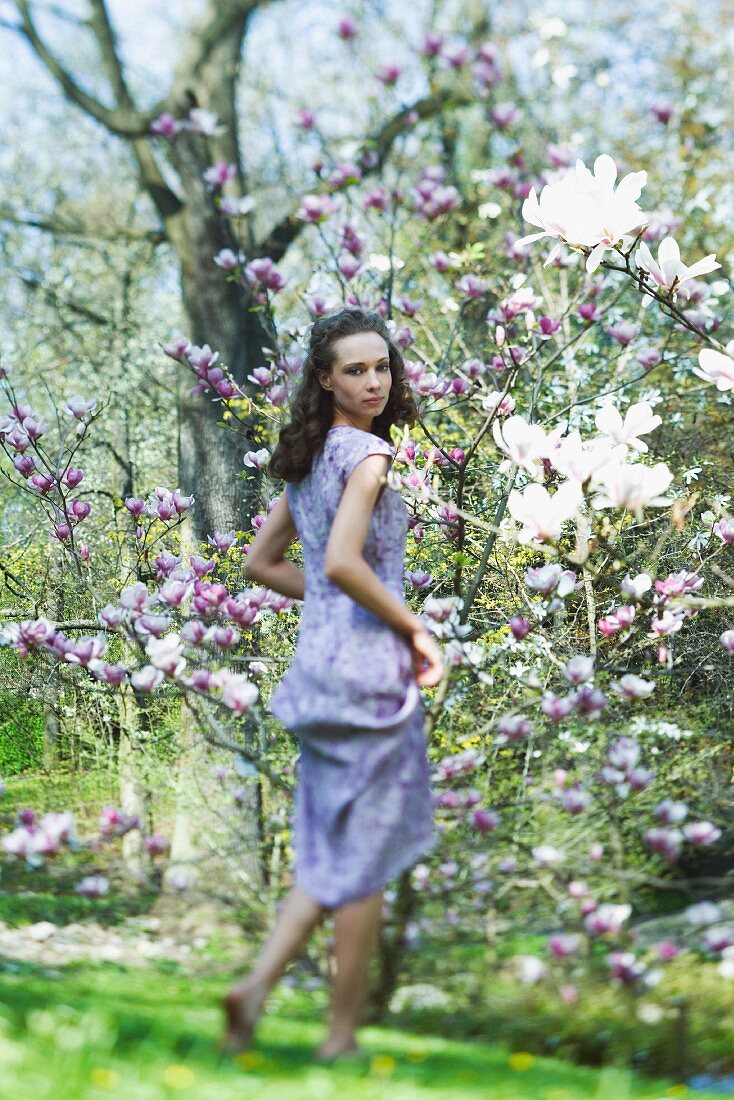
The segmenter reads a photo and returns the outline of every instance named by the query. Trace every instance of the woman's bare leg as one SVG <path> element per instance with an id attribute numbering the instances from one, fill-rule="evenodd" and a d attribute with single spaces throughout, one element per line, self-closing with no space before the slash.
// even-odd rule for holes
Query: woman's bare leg
<path id="1" fill-rule="evenodd" d="M 321 1058 L 333 1058 L 346 1051 L 357 1049 L 355 1033 L 360 1024 L 367 997 L 370 961 L 375 951 L 379 933 L 383 900 L 382 891 L 367 897 L 341 906 L 334 910 L 336 972 L 333 982 L 329 1033 L 317 1052 Z"/>
<path id="2" fill-rule="evenodd" d="M 321 921 L 326 909 L 297 886 L 291 890 L 280 907 L 276 924 L 259 958 L 247 976 L 232 986 L 224 999 L 223 1006 L 228 1021 L 223 1041 L 225 1048 L 232 1051 L 245 1049 L 251 1040 L 256 1021 L 269 991 L 281 975 L 289 961 L 298 955 L 316 925 Z"/>

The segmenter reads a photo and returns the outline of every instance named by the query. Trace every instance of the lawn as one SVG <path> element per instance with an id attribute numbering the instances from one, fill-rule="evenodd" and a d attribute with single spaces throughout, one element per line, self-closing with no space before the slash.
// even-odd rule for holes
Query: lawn
<path id="1" fill-rule="evenodd" d="M 673 1081 L 654 1081 L 622 1068 L 589 1069 L 562 1060 L 510 1050 L 505 1043 L 470 1042 L 382 1027 L 367 1027 L 359 1033 L 366 1055 L 348 1063 L 323 1066 L 314 1061 L 311 1052 L 323 1036 L 323 1023 L 304 1017 L 304 1001 L 281 985 L 274 993 L 252 1049 L 234 1058 L 220 1055 L 215 1047 L 221 1024 L 218 1002 L 229 977 L 194 977 L 176 972 L 163 963 L 142 967 L 77 962 L 56 970 L 5 960 L 0 971 L 0 1075 L 3 1096 L 17 1100 L 75 1100 L 108 1097 L 141 1100 L 175 1097 L 214 1100 L 261 1098 L 276 1100 L 322 1100 L 347 1094 L 360 1100 L 419 1098 L 446 1100 L 457 1097 L 504 1100 L 625 1100 L 684 1096 L 704 1098 L 722 1095 L 692 1089 Z"/>

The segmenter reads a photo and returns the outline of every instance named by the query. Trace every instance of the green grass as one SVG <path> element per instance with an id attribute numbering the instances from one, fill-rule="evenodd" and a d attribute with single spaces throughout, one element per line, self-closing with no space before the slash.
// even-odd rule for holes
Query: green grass
<path id="1" fill-rule="evenodd" d="M 274 993 L 252 1049 L 236 1058 L 220 1056 L 215 1045 L 222 1024 L 218 1002 L 233 975 L 197 978 L 174 972 L 171 967 L 127 968 L 113 964 L 71 964 L 63 970 L 47 971 L 31 964 L 6 963 L 0 976 L 0 1077 L 3 1095 L 19 1100 L 95 1100 L 104 1096 L 140 1100 L 176 1097 L 209 1100 L 264 1098 L 271 1100 L 324 1100 L 348 1095 L 359 1100 L 403 1100 L 425 1096 L 427 1100 L 480 1100 L 646 1100 L 686 1095 L 711 1100 L 715 1094 L 691 1091 L 676 1082 L 655 1082 L 621 1068 L 586 1069 L 558 1059 L 511 1052 L 507 1044 L 453 1041 L 449 1035 L 433 1036 L 389 1028 L 367 1027 L 359 1032 L 366 1056 L 348 1063 L 324 1067 L 314 1061 L 311 1052 L 324 1035 L 324 1024 L 302 1016 L 306 1006 L 323 1005 L 323 993 L 309 999 L 281 985 Z"/>

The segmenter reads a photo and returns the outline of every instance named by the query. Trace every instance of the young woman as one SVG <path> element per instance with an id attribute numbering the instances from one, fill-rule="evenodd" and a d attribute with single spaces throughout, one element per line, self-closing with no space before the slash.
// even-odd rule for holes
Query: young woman
<path id="1" fill-rule="evenodd" d="M 442 652 L 420 619 L 407 608 L 404 598 L 404 561 L 408 511 L 403 499 L 384 482 L 394 450 L 389 441 L 390 426 L 414 423 L 418 414 L 405 378 L 403 359 L 380 315 L 350 307 L 314 322 L 301 384 L 271 460 L 269 473 L 286 480 L 286 488 L 251 544 L 246 561 L 247 577 L 304 603 L 293 662 L 270 699 L 270 710 L 299 741 L 294 813 L 295 885 L 280 907 L 276 926 L 251 974 L 231 988 L 223 1002 L 226 1019 L 224 1050 L 245 1049 L 268 992 L 328 910 L 334 913 L 336 965 L 329 1032 L 316 1057 L 327 1061 L 358 1048 L 354 1037 L 366 1002 L 369 964 L 378 941 L 384 886 L 433 846 L 432 801 L 420 686 L 437 685 L 443 674 Z M 304 572 L 283 556 L 296 535 L 303 549 Z"/>

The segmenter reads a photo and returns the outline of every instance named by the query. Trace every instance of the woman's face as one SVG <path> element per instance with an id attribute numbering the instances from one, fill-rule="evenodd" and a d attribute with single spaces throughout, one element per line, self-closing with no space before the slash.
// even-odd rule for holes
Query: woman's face
<path id="1" fill-rule="evenodd" d="M 340 338 L 333 346 L 335 359 L 329 376 L 319 376 L 320 384 L 334 395 L 334 423 L 351 423 L 368 431 L 373 418 L 381 413 L 385 408 L 392 384 L 392 376 L 389 364 L 388 346 L 385 340 L 376 332 L 366 332 Z"/>

